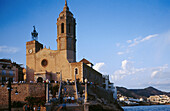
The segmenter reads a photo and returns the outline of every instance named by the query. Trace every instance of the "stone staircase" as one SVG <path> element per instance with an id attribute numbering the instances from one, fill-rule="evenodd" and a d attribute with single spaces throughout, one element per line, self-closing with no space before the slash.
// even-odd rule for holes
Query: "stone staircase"
<path id="1" fill-rule="evenodd" d="M 76 98 L 76 92 L 75 85 L 64 85 L 63 87 L 64 92 L 65 90 L 64 91 L 65 87 L 66 89 L 65 95 L 69 95 L 68 96 Z"/>

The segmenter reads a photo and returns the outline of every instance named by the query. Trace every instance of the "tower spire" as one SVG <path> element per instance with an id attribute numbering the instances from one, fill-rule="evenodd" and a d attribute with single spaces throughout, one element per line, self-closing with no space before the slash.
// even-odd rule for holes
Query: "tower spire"
<path id="1" fill-rule="evenodd" d="M 57 43 L 57 50 L 61 51 L 67 59 L 70 62 L 76 62 L 76 21 L 74 17 L 73 18 L 73 14 L 69 11 L 68 3 L 67 5 L 68 0 L 65 0 L 65 6 L 64 4 L 64 0 L 62 0 L 63 2 L 64 7 L 62 12 L 60 13 L 58 18 L 57 19 L 57 41 L 56 39 Z"/>
<path id="2" fill-rule="evenodd" d="M 65 0 L 65 6 L 67 6 L 67 0 Z"/>
<path id="3" fill-rule="evenodd" d="M 70 10 L 69 9 L 67 5 L 67 0 L 65 0 L 65 5 L 63 10 L 66 11 Z"/>

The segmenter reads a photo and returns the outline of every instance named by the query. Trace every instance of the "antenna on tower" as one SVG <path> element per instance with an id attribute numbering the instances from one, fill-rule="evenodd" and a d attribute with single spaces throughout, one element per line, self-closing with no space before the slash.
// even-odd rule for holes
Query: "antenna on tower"
<path id="1" fill-rule="evenodd" d="M 67 6 L 67 0 L 65 0 L 65 6 Z"/>
<path id="2" fill-rule="evenodd" d="M 38 41 L 38 34 L 35 28 L 35 26 L 33 26 L 34 30 L 33 28 L 33 32 L 31 32 L 32 38 L 32 40 L 34 40 Z"/>
<path id="3" fill-rule="evenodd" d="M 70 10 L 69 9 L 69 7 L 67 5 L 67 0 L 65 0 L 65 5 L 63 10 L 66 11 Z"/>

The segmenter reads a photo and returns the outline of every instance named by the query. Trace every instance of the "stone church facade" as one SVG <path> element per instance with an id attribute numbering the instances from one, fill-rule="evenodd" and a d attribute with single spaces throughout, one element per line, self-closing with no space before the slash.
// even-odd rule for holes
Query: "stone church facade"
<path id="1" fill-rule="evenodd" d="M 88 61 L 89 60 L 83 59 L 79 62 L 76 62 L 76 21 L 72 14 L 69 10 L 69 6 L 68 8 L 67 3 L 65 0 L 65 5 L 62 12 L 60 13 L 58 18 L 57 19 L 57 40 L 56 38 L 57 44 L 57 50 L 54 50 L 48 49 L 41 44 L 36 38 L 37 38 L 38 34 L 35 29 L 35 26 L 32 34 L 33 40 L 26 43 L 26 66 L 27 82 L 32 81 L 38 81 L 38 79 L 46 80 L 47 79 L 50 81 L 59 81 L 60 77 L 61 72 L 62 74 L 62 80 L 70 80 L 74 81 L 75 80 L 75 76 L 76 74 L 76 79 L 79 79 L 82 83 L 86 77 L 87 78 L 89 82 L 93 82 L 102 85 L 103 77 L 102 79 L 102 74 L 93 69 L 93 64 Z"/>

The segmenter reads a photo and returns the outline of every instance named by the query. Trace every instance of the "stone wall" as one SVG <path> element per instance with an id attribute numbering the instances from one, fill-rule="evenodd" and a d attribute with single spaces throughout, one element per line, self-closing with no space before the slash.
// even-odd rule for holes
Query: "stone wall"
<path id="1" fill-rule="evenodd" d="M 88 81 L 91 82 L 92 82 L 101 86 L 102 86 L 103 81 L 102 74 L 97 71 L 91 67 L 87 66 L 89 65 L 83 64 L 83 76 L 85 79 L 86 77 Z"/>
<path id="2" fill-rule="evenodd" d="M 12 87 L 13 89 L 11 93 L 11 99 L 12 103 L 13 101 L 17 101 L 26 102 L 24 101 L 25 97 L 30 96 L 38 97 L 45 96 L 45 90 L 44 83 L 31 83 L 27 84 L 28 83 L 24 84 L 12 84 Z M 4 107 L 8 106 L 8 96 L 7 83 L 4 87 L 0 87 L 0 107 Z M 15 94 L 16 88 L 19 93 L 18 94 L 18 95 Z"/>

